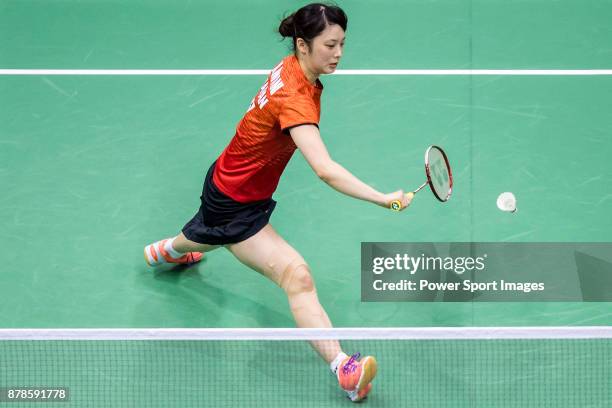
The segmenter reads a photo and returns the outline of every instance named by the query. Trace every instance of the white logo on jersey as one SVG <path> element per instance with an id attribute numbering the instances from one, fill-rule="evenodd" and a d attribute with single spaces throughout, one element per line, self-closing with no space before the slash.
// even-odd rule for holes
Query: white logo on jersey
<path id="1" fill-rule="evenodd" d="M 252 100 L 247 112 L 251 111 L 255 106 L 256 99 L 259 109 L 263 109 L 268 102 L 268 97 L 267 95 L 269 91 L 270 97 L 280 90 L 284 85 L 281 79 L 281 75 L 283 63 L 282 60 L 272 71 L 270 77 L 264 84 L 261 88 L 257 96 Z"/>
<path id="2" fill-rule="evenodd" d="M 262 108 L 267 104 L 268 100 L 267 96 L 268 86 L 268 82 L 266 82 L 262 87 L 257 98 L 257 102 L 260 109 L 264 109 Z"/>
<path id="3" fill-rule="evenodd" d="M 270 95 L 274 95 L 277 91 L 281 89 L 284 85 L 281 79 L 282 63 L 282 61 L 278 66 L 273 69 L 270 80 L 271 80 L 270 91 Z"/>

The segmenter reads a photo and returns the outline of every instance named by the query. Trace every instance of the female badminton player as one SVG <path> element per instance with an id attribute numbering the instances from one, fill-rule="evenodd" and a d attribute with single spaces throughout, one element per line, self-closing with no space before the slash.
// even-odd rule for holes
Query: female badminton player
<path id="1" fill-rule="evenodd" d="M 144 250 L 147 263 L 152 266 L 168 263 L 185 264 L 199 262 L 205 252 L 224 246 L 241 262 L 264 275 L 285 291 L 292 314 L 299 328 L 331 328 L 331 322 L 319 301 L 309 266 L 300 254 L 277 233 L 268 220 L 277 203 L 271 198 L 287 164 L 297 147 L 320 179 L 341 193 L 388 208 L 393 201 L 400 200 L 402 210 L 408 206 L 412 198 L 401 190 L 386 194 L 377 191 L 357 178 L 330 157 L 319 132 L 320 100 L 323 86 L 318 77 L 335 72 L 343 54 L 347 17 L 340 7 L 315 2 L 301 8 L 280 23 L 279 32 L 282 37 L 290 37 L 293 41 L 293 54 L 286 57 L 276 66 L 242 118 L 230 143 L 210 167 L 205 178 L 200 209 L 176 237 L 165 239 L 146 246 Z M 371 382 L 376 373 L 376 360 L 370 356 L 359 359 L 358 354 L 349 356 L 343 352 L 337 340 L 311 341 L 313 347 L 327 363 L 352 401 L 359 401 L 366 397 L 372 387 Z"/>

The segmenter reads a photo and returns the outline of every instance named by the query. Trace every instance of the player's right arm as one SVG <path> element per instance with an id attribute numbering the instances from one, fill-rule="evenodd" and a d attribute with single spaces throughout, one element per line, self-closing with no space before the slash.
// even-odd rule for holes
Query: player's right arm
<path id="1" fill-rule="evenodd" d="M 388 209 L 392 201 L 400 200 L 403 209 L 410 205 L 411 197 L 406 195 L 402 190 L 387 194 L 383 194 L 360 180 L 341 165 L 332 160 L 316 126 L 312 125 L 300 125 L 289 130 L 291 136 L 294 142 L 318 177 L 336 190 L 342 193 L 355 198 L 371 202 L 384 207 Z"/>

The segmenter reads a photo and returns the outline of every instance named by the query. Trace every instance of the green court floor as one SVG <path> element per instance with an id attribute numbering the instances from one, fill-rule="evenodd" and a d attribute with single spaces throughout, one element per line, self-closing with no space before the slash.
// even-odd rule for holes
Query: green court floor
<path id="1" fill-rule="evenodd" d="M 197 210 L 204 173 L 228 142 L 265 76 L 98 76 L 0 75 L 0 328 L 295 327 L 283 292 L 221 249 L 206 255 L 204 262 L 189 268 L 151 270 L 145 266 L 141 249 L 150 242 L 176 234 Z M 298 151 L 292 159 L 273 198 L 279 201 L 271 223 L 308 260 L 323 304 L 337 327 L 448 326 L 612 326 L 611 303 L 550 302 L 512 303 L 367 303 L 360 300 L 360 242 L 612 242 L 612 153 L 611 76 L 335 76 L 323 77 L 321 133 L 334 159 L 380 191 L 415 188 L 423 181 L 422 156 L 427 145 L 439 144 L 448 151 L 456 181 L 451 202 L 441 205 L 428 193 L 418 195 L 409 210 L 399 214 L 340 195 L 316 178 Z M 107 407 L 337 407 L 349 405 L 325 366 L 302 341 L 282 345 L 251 342 L 55 342 L 0 341 L 0 386 L 70 386 L 73 400 L 65 406 Z M 274 31 L 283 16 L 306 3 L 297 1 L 127 0 L 56 1 L 0 0 L 0 69 L 270 69 L 290 51 Z M 612 2 L 608 0 L 511 1 L 497 0 L 340 0 L 350 19 L 342 69 L 612 69 Z M 610 340 L 428 341 L 345 342 L 346 348 L 376 355 L 381 367 L 367 407 L 540 408 L 610 407 L 611 351 Z M 494 199 L 503 191 L 515 192 L 520 211 L 513 215 L 497 211 Z"/>
<path id="2" fill-rule="evenodd" d="M 257 76 L 0 76 L 0 234 L 3 259 L 0 276 L 1 327 L 293 327 L 283 292 L 221 250 L 209 254 L 204 262 L 189 269 L 152 271 L 144 266 L 141 248 L 149 242 L 176 234 L 197 209 L 204 172 L 232 137 L 233 130 L 265 78 Z M 612 167 L 607 159 L 612 153 L 610 102 L 611 76 L 325 76 L 321 129 L 332 156 L 366 182 L 383 191 L 413 188 L 421 183 L 423 150 L 432 143 L 444 145 L 452 161 L 456 182 L 452 200 L 443 206 L 427 194 L 418 195 L 411 210 L 398 214 L 338 194 L 316 178 L 298 151 L 289 165 L 274 198 L 279 202 L 271 223 L 310 263 L 322 302 L 336 326 L 611 325 L 612 314 L 608 303 L 360 303 L 360 242 L 369 241 L 611 242 Z M 291 1 L 232 2 L 208 1 L 44 2 L 0 0 L 0 68 L 162 68 L 269 69 L 289 51 L 273 31 L 282 15 L 303 3 Z M 610 1 L 379 1 L 375 6 L 366 0 L 342 3 L 350 18 L 342 69 L 397 68 L 587 69 L 612 67 Z M 496 210 L 495 199 L 501 191 L 513 191 L 519 200 L 520 212 L 512 216 Z"/>

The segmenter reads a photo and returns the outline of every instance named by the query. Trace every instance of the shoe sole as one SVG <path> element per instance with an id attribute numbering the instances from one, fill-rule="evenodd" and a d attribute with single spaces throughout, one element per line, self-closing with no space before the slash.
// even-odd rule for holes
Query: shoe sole
<path id="1" fill-rule="evenodd" d="M 145 246 L 143 253 L 146 264 L 150 267 L 152 266 L 149 262 L 146 251 L 147 246 L 146 248 Z"/>
<path id="2" fill-rule="evenodd" d="M 357 387 L 357 394 L 361 391 L 368 386 L 369 383 L 373 380 L 376 375 L 377 371 L 377 362 L 375 358 L 371 356 L 367 356 L 362 362 L 362 373 L 359 380 Z M 367 395 L 362 398 L 359 398 L 352 401 L 356 402 L 365 399 Z"/>

